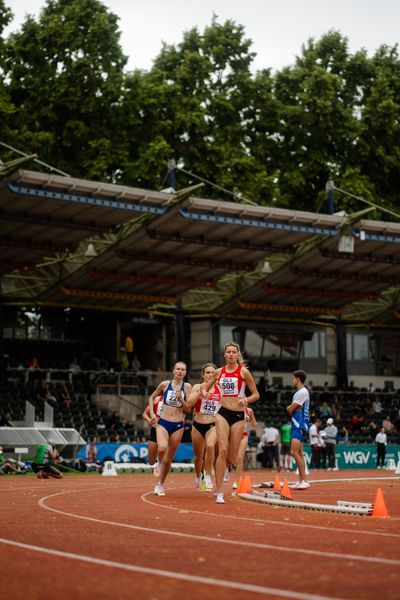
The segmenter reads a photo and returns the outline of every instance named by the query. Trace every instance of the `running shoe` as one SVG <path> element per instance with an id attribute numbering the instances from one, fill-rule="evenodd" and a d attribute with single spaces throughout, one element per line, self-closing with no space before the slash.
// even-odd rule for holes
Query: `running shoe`
<path id="1" fill-rule="evenodd" d="M 196 487 L 201 487 L 202 480 L 201 476 L 196 476 L 195 481 L 195 483 Z"/>
<path id="2" fill-rule="evenodd" d="M 298 480 L 297 482 L 291 483 L 289 483 L 289 487 L 292 489 L 297 489 L 300 484 L 300 483 Z"/>
<path id="3" fill-rule="evenodd" d="M 233 485 L 232 486 L 233 489 L 237 489 L 238 485 L 237 481 L 234 481 Z"/>
<path id="4" fill-rule="evenodd" d="M 163 485 L 159 483 L 158 485 L 157 483 L 154 489 L 154 495 L 161 496 L 165 496 L 164 486 Z"/>
<path id="5" fill-rule="evenodd" d="M 295 489 L 300 490 L 304 490 L 310 488 L 310 483 L 306 481 L 302 480 L 304 481 L 299 482 L 299 483 Z"/>
<path id="6" fill-rule="evenodd" d="M 225 482 L 229 481 L 230 473 L 229 474 L 229 469 L 226 469 L 224 475 L 224 482 Z"/>
<path id="7" fill-rule="evenodd" d="M 210 476 L 206 476 L 205 479 L 205 491 L 208 492 L 212 492 L 213 490 L 213 485 L 212 480 Z"/>
<path id="8" fill-rule="evenodd" d="M 218 493 L 216 497 L 216 503 L 220 504 L 224 504 L 225 502 L 224 498 L 224 494 L 222 493 Z"/>
<path id="9" fill-rule="evenodd" d="M 154 465 L 153 470 L 153 474 L 155 477 L 159 477 L 160 473 L 160 465 L 158 461 L 158 459 Z"/>

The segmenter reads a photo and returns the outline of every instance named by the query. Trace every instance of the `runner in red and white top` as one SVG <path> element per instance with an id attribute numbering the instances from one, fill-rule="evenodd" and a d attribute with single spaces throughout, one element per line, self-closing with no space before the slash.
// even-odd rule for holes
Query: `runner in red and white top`
<path id="1" fill-rule="evenodd" d="M 248 447 L 248 438 L 249 434 L 248 432 L 249 424 L 256 428 L 257 422 L 255 418 L 254 411 L 249 407 L 245 407 L 245 429 L 243 433 L 242 438 L 240 441 L 237 459 L 236 466 L 236 473 L 235 480 L 233 484 L 233 489 L 236 489 L 238 484 L 239 479 L 242 477 L 244 469 L 244 460 Z"/>
<path id="2" fill-rule="evenodd" d="M 205 475 L 205 491 L 209 492 L 213 491 L 212 475 L 212 468 L 214 461 L 217 438 L 215 424 L 215 419 L 220 407 L 221 395 L 221 390 L 218 384 L 214 384 L 207 393 L 203 396 L 201 384 L 194 384 L 188 403 L 194 410 L 195 415 L 192 428 L 192 442 L 194 454 L 194 460 L 196 479 L 196 486 L 201 487 L 201 475 L 204 463 Z M 212 379 L 217 368 L 215 364 L 211 363 L 206 363 L 202 368 L 202 376 L 203 382 L 208 382 Z"/>
<path id="3" fill-rule="evenodd" d="M 225 469 L 236 462 L 240 441 L 244 432 L 245 418 L 244 410 L 247 405 L 259 399 L 259 394 L 252 375 L 245 366 L 239 345 L 234 342 L 230 342 L 224 346 L 225 366 L 216 370 L 211 381 L 203 384 L 204 392 L 210 390 L 213 384 L 218 382 L 222 390 L 221 407 L 216 417 L 216 425 L 218 444 L 218 457 L 216 463 L 216 480 L 217 496 L 216 501 L 219 505 L 224 503 L 222 488 Z M 246 397 L 245 392 L 246 386 L 251 394 Z"/>

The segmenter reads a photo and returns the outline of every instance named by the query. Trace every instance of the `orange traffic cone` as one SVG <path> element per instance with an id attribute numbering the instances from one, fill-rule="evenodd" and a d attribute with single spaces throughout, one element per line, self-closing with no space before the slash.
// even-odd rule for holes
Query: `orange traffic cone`
<path id="1" fill-rule="evenodd" d="M 280 483 L 279 476 L 277 473 L 275 476 L 273 488 L 274 491 L 281 491 L 281 487 Z"/>
<path id="2" fill-rule="evenodd" d="M 381 488 L 378 488 L 376 492 L 376 493 L 372 517 L 385 517 L 389 516 L 388 510 L 387 510 L 383 496 Z"/>
<path id="3" fill-rule="evenodd" d="M 287 478 L 285 478 L 284 481 L 283 488 L 282 486 L 281 494 L 284 498 L 291 499 L 292 499 L 292 496 L 291 491 L 289 487 Z"/>
<path id="4" fill-rule="evenodd" d="M 237 494 L 244 493 L 245 493 L 244 488 L 245 488 L 244 481 L 243 477 L 240 477 L 238 481 L 238 485 L 236 491 Z"/>
<path id="5" fill-rule="evenodd" d="M 252 484 L 249 476 L 247 474 L 244 478 L 245 493 L 249 493 L 253 491 Z"/>

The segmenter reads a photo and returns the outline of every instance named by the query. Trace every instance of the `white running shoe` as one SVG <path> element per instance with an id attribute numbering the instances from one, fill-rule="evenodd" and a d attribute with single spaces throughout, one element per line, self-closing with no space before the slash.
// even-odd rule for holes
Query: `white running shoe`
<path id="1" fill-rule="evenodd" d="M 237 489 L 238 485 L 238 482 L 236 481 L 235 480 L 232 486 L 233 489 Z"/>
<path id="2" fill-rule="evenodd" d="M 208 492 L 212 492 L 213 490 L 213 486 L 212 479 L 210 476 L 206 476 L 205 479 L 205 491 Z"/>
<path id="3" fill-rule="evenodd" d="M 154 490 L 154 494 L 158 496 L 165 496 L 165 493 L 163 484 L 159 484 L 161 483 L 157 484 L 156 485 Z"/>
<path id="4" fill-rule="evenodd" d="M 202 480 L 201 476 L 196 476 L 195 479 L 195 483 L 196 487 L 202 486 L 201 485 Z"/>
<path id="5" fill-rule="evenodd" d="M 304 480 L 300 482 L 295 489 L 300 490 L 304 490 L 310 488 L 310 483 Z"/>
<path id="6" fill-rule="evenodd" d="M 224 482 L 230 481 L 229 480 L 230 476 L 229 469 L 226 469 L 224 475 Z"/>
<path id="7" fill-rule="evenodd" d="M 159 477 L 160 473 L 160 465 L 158 461 L 159 460 L 157 460 L 153 467 L 153 474 L 155 477 Z"/>
<path id="8" fill-rule="evenodd" d="M 224 498 L 224 494 L 221 492 L 222 493 L 218 493 L 216 497 L 216 503 L 220 504 L 224 504 L 225 502 Z"/>
<path id="9" fill-rule="evenodd" d="M 300 484 L 300 482 L 298 481 L 296 482 L 287 484 L 289 485 L 289 488 L 293 489 L 297 489 Z"/>

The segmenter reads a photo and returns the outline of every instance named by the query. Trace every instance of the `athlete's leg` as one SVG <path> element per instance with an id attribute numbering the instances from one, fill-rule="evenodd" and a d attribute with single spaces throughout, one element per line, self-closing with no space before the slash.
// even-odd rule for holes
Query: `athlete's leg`
<path id="1" fill-rule="evenodd" d="M 303 442 L 297 439 L 293 438 L 291 441 L 291 446 L 290 450 L 291 454 L 295 461 L 299 471 L 299 482 L 306 480 L 305 469 L 305 463 L 303 451 Z"/>
<path id="2" fill-rule="evenodd" d="M 206 434 L 206 450 L 204 464 L 205 462 L 205 469 L 206 475 L 211 477 L 212 473 L 212 469 L 215 458 L 215 448 L 217 441 L 217 437 L 216 426 L 210 428 Z"/>
<path id="3" fill-rule="evenodd" d="M 160 479 L 160 483 L 163 484 L 170 470 L 170 469 L 174 455 L 181 441 L 183 434 L 184 428 L 182 427 L 176 431 L 169 436 L 169 443 L 167 451 L 164 456 L 161 468 Z"/>
<path id="4" fill-rule="evenodd" d="M 197 481 L 201 478 L 201 474 L 203 465 L 203 460 L 206 443 L 204 436 L 193 426 L 191 434 L 192 436 L 192 443 L 194 455 L 194 461 L 196 480 Z"/>
<path id="5" fill-rule="evenodd" d="M 240 478 L 243 474 L 244 468 L 244 458 L 247 450 L 248 444 L 248 440 L 247 436 L 243 438 L 242 438 L 239 445 L 239 449 L 237 457 L 236 468 L 236 481 L 238 482 Z"/>
<path id="6" fill-rule="evenodd" d="M 157 459 L 157 443 L 150 440 L 148 442 L 148 465 L 153 466 Z"/>
<path id="7" fill-rule="evenodd" d="M 218 457 L 215 464 L 216 488 L 217 494 L 223 491 L 222 490 L 223 480 L 227 462 L 229 444 L 230 428 L 229 424 L 223 416 L 217 414 L 216 419 L 216 429 L 218 444 Z"/>

